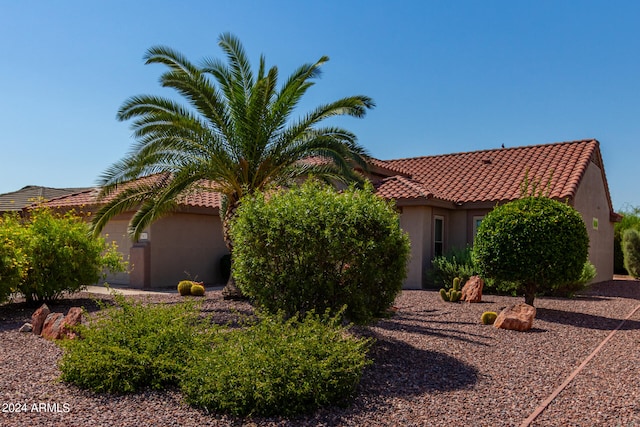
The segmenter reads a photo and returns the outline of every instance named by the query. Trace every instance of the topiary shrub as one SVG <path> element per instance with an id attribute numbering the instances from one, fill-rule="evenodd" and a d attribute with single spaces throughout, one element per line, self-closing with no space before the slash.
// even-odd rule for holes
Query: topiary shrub
<path id="1" fill-rule="evenodd" d="M 622 238 L 622 249 L 624 257 L 624 266 L 628 273 L 635 278 L 640 278 L 640 232 L 634 229 L 626 229 Z"/>
<path id="2" fill-rule="evenodd" d="M 210 412 L 220 412 L 243 416 L 265 416 L 280 415 L 289 416 L 312 411 L 322 406 L 345 403 L 354 393 L 362 375 L 363 368 L 372 362 L 365 357 L 372 340 L 352 337 L 341 324 L 339 317 L 319 316 L 309 311 L 303 318 L 293 317 L 287 320 L 281 314 L 276 316 L 259 315 L 257 321 L 242 328 L 214 334 L 208 350 L 194 355 L 194 363 L 189 363 L 181 384 L 181 389 L 187 402 Z"/>
<path id="3" fill-rule="evenodd" d="M 622 248 L 622 238 L 625 231 L 629 229 L 634 229 L 640 231 L 640 206 L 632 207 L 627 206 L 618 213 L 622 214 L 622 219 L 614 224 L 614 273 L 619 274 L 628 274 L 624 265 L 624 256 Z"/>
<path id="4" fill-rule="evenodd" d="M 576 293 L 587 289 L 589 283 L 596 277 L 597 273 L 596 267 L 589 261 L 586 261 L 583 267 L 580 277 L 576 280 L 558 285 L 551 290 L 543 294 L 547 295 L 561 297 L 573 297 Z"/>
<path id="5" fill-rule="evenodd" d="M 260 306 L 273 314 L 282 309 L 288 316 L 313 310 L 323 312 L 328 309 L 335 313 L 346 305 L 345 315 L 352 321 L 362 323 L 385 313 L 392 304 L 400 291 L 405 277 L 409 250 L 408 236 L 400 229 L 398 217 L 392 204 L 375 195 L 370 185 L 364 190 L 350 188 L 340 193 L 310 178 L 300 187 L 270 193 L 267 198 L 262 192 L 243 200 L 230 229 L 234 246 L 233 274 L 243 294 L 251 298 Z"/>
<path id="6" fill-rule="evenodd" d="M 194 282 L 190 280 L 183 280 L 178 283 L 177 289 L 180 295 L 183 296 L 191 295 L 191 291 L 192 287 L 194 284 Z"/>
<path id="7" fill-rule="evenodd" d="M 194 296 L 204 296 L 205 294 L 205 288 L 202 284 L 198 283 L 194 283 L 191 287 L 190 290 L 190 294 Z"/>
<path id="8" fill-rule="evenodd" d="M 569 205 L 544 197 L 526 197 L 497 207 L 484 217 L 476 235 L 472 255 L 474 264 L 482 276 L 507 282 L 513 282 L 519 292 L 524 294 L 526 303 L 532 305 L 537 292 L 551 291 L 560 284 L 570 282 L 578 279 L 587 260 L 589 240 L 585 225 L 579 213 Z"/>

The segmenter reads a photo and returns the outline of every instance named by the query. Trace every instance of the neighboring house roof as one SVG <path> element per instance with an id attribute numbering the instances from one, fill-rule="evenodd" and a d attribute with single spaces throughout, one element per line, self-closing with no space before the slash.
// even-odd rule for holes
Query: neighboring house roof
<path id="1" fill-rule="evenodd" d="M 514 200 L 521 197 L 521 186 L 526 173 L 530 182 L 539 182 L 546 194 L 549 179 L 548 197 L 559 199 L 572 199 L 575 195 L 579 184 L 590 162 L 594 162 L 601 170 L 609 201 L 608 187 L 599 148 L 599 142 L 593 139 L 558 143 L 510 148 L 502 148 L 470 152 L 392 160 L 386 161 L 389 167 L 403 171 L 410 176 L 412 182 L 424 186 L 423 193 L 457 204 L 473 202 L 489 202 Z M 400 189 L 395 195 L 393 191 L 385 191 L 385 197 L 404 199 L 410 197 Z"/>
<path id="2" fill-rule="evenodd" d="M 46 200 L 86 190 L 86 188 L 54 188 L 28 185 L 19 190 L 3 194 L 0 194 L 0 212 L 15 211 L 20 211 L 25 207 L 31 205 L 35 202 Z"/>
<path id="3" fill-rule="evenodd" d="M 199 191 L 194 191 L 184 196 L 179 202 L 179 206 L 219 209 L 221 205 L 221 194 L 211 190 L 206 189 L 211 188 L 213 184 L 207 181 L 200 182 Z M 99 188 L 92 188 L 83 191 L 49 200 L 46 204 L 48 207 L 55 208 L 86 207 L 96 206 L 97 202 L 97 197 L 99 193 Z M 137 181 L 138 183 L 146 182 L 151 184 L 162 178 L 158 175 L 154 175 Z M 108 196 L 105 200 L 110 200 Z"/>

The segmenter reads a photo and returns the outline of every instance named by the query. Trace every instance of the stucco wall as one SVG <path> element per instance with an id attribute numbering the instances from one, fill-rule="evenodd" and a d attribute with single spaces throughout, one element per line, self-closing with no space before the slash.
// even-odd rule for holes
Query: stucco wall
<path id="1" fill-rule="evenodd" d="M 406 289 L 421 289 L 422 285 L 424 268 L 431 258 L 432 225 L 431 208 L 423 206 L 404 206 L 400 218 L 400 225 L 403 230 L 408 233 L 411 244 L 411 251 L 408 269 L 408 273 L 403 288 Z"/>
<path id="2" fill-rule="evenodd" d="M 122 256 L 125 261 L 129 261 L 130 250 L 133 244 L 127 233 L 127 229 L 130 216 L 121 215 L 112 220 L 107 223 L 101 234 L 107 243 L 115 241 Z M 105 281 L 110 284 L 129 285 L 129 275 L 127 271 L 123 273 L 108 274 Z M 133 268 L 132 264 L 129 269 Z"/>
<path id="3" fill-rule="evenodd" d="M 177 213 L 161 219 L 152 224 L 149 234 L 151 257 L 150 283 L 152 287 L 175 287 L 180 280 L 188 279 L 202 281 L 207 285 L 220 285 L 219 259 L 227 252 L 222 236 L 222 226 L 219 216 L 213 215 L 182 213 Z"/>
<path id="4" fill-rule="evenodd" d="M 581 214 L 586 225 L 590 240 L 589 259 L 597 269 L 597 275 L 594 282 L 611 280 L 613 276 L 613 265 L 614 225 L 610 220 L 610 211 L 606 195 L 601 169 L 591 161 L 576 193 L 574 201 L 574 206 Z M 594 225 L 595 219 L 597 223 L 597 229 Z"/>

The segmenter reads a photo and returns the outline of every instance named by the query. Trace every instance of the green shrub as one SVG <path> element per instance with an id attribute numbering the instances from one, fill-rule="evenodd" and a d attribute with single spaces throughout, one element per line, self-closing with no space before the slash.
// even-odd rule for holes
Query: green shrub
<path id="1" fill-rule="evenodd" d="M 28 263 L 28 259 L 24 249 L 26 240 L 26 235 L 25 231 L 16 215 L 6 214 L 0 218 L 0 303 L 4 302 L 9 298 L 11 294 L 17 291 L 26 274 Z"/>
<path id="2" fill-rule="evenodd" d="M 177 385 L 189 358 L 188 354 L 200 344 L 198 330 L 194 325 L 198 317 L 197 305 L 190 301 L 174 305 L 148 306 L 140 302 L 134 302 L 119 295 L 113 295 L 118 305 L 106 308 L 87 325 L 79 326 L 78 331 L 83 339 L 67 340 L 60 342 L 65 351 L 60 363 L 61 376 L 63 380 L 97 392 L 120 393 L 134 392 L 146 387 L 161 389 L 169 385 Z"/>
<path id="3" fill-rule="evenodd" d="M 29 219 L 21 224 L 23 228 L 20 243 L 28 261 L 24 266 L 25 270 L 18 287 L 19 292 L 23 294 L 28 303 L 56 300 L 66 293 L 78 292 L 86 286 L 97 282 L 104 274 L 105 269 L 112 271 L 124 271 L 125 266 L 115 244 L 107 245 L 103 238 L 95 238 L 91 236 L 88 224 L 72 213 L 58 215 L 43 207 L 30 211 Z"/>
<path id="4" fill-rule="evenodd" d="M 441 256 L 437 257 L 432 260 L 432 269 L 428 270 L 425 282 L 427 288 L 438 288 L 451 284 L 454 278 L 459 277 L 464 284 L 470 277 L 477 274 L 472 262 L 471 253 L 471 247 L 466 247 L 463 249 L 453 248 Z"/>
<path id="5" fill-rule="evenodd" d="M 622 238 L 625 231 L 629 229 L 634 229 L 640 232 L 640 207 L 628 207 L 620 212 L 623 216 L 620 222 L 615 223 L 614 230 L 614 272 L 617 274 L 628 274 L 628 273 L 624 265 L 624 256 L 622 248 Z"/>
<path id="6" fill-rule="evenodd" d="M 336 313 L 343 305 L 348 305 L 345 314 L 351 321 L 362 323 L 382 314 L 391 306 L 402 287 L 409 254 L 409 241 L 407 235 L 400 229 L 398 217 L 392 204 L 375 195 L 370 185 L 364 191 L 350 188 L 340 193 L 310 178 L 300 187 L 270 193 L 268 197 L 260 193 L 243 201 L 231 226 L 231 235 L 234 242 L 233 273 L 243 294 L 251 298 L 261 307 L 272 313 L 283 310 L 288 316 L 313 310 L 324 312 L 327 308 Z"/>
<path id="7" fill-rule="evenodd" d="M 622 248 L 624 256 L 624 262 L 625 268 L 629 274 L 635 278 L 640 278 L 640 232 L 634 229 L 627 229 L 624 233 L 622 239 Z"/>
<path id="8" fill-rule="evenodd" d="M 580 277 L 576 280 L 567 283 L 561 284 L 544 294 L 559 297 L 572 297 L 576 293 L 584 290 L 588 287 L 588 283 L 592 281 L 596 277 L 597 271 L 595 266 L 590 261 L 586 261 L 583 267 Z"/>
<path id="9" fill-rule="evenodd" d="M 479 228 L 474 242 L 473 257 L 474 264 L 483 277 L 487 277 L 516 284 L 518 291 L 524 293 L 526 303 L 533 304 L 536 292 L 549 292 L 560 284 L 570 282 L 578 279 L 587 260 L 589 240 L 585 225 L 579 213 L 568 205 L 543 197 L 527 197 L 498 207 L 485 216 Z"/>
<path id="10" fill-rule="evenodd" d="M 337 317 L 330 319 L 327 314 L 322 318 L 311 311 L 302 319 L 294 317 L 284 321 L 283 316 L 260 316 L 257 322 L 244 328 L 215 334 L 209 351 L 194 355 L 195 359 L 188 365 L 181 387 L 187 402 L 210 411 L 229 413 L 236 415 L 292 415 L 311 411 L 323 405 L 343 403 L 352 396 L 360 379 L 364 367 L 371 362 L 365 356 L 372 341 L 349 336 Z"/>

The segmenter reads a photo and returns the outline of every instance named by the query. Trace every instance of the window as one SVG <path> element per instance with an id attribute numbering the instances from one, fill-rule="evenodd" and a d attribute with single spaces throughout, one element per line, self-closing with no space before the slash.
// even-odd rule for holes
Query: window
<path id="1" fill-rule="evenodd" d="M 440 216 L 436 216 L 434 219 L 434 257 L 442 256 L 444 249 L 444 218 Z"/>
<path id="2" fill-rule="evenodd" d="M 484 217 L 485 216 L 473 216 L 473 237 L 475 237 L 477 233 L 479 227 Z"/>

